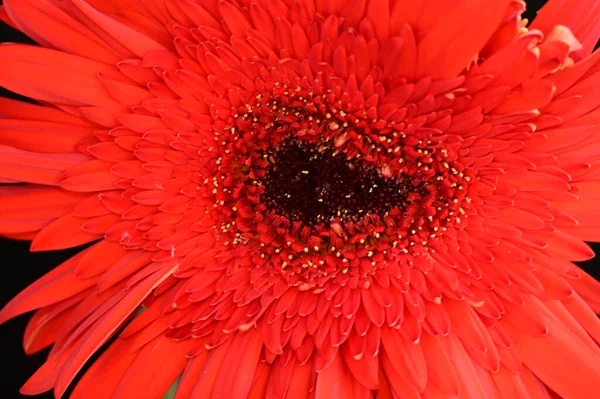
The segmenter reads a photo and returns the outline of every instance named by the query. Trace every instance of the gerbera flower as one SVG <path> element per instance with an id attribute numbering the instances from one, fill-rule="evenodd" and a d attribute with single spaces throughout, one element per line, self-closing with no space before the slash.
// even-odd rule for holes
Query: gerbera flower
<path id="1" fill-rule="evenodd" d="M 48 360 L 21 390 L 30 396 L 53 388 L 59 398 L 90 357 L 119 330 L 119 336 L 82 377 L 72 398 L 159 398 L 178 380 L 175 398 L 590 398 L 600 392 L 600 320 L 600 284 L 573 263 L 594 256 L 584 241 L 600 240 L 600 137 L 595 130 L 600 120 L 600 53 L 589 54 L 600 34 L 600 0 L 550 0 L 528 29 L 521 17 L 525 4 L 520 0 L 348 0 L 238 0 L 5 0 L 1 17 L 42 45 L 0 45 L 0 86 L 39 101 L 37 105 L 5 99 L 0 100 L 0 178 L 9 185 L 0 188 L 1 234 L 14 239 L 32 240 L 32 252 L 92 244 L 22 292 L 1 311 L 0 321 L 37 309 L 24 336 L 27 353 L 52 345 Z"/>

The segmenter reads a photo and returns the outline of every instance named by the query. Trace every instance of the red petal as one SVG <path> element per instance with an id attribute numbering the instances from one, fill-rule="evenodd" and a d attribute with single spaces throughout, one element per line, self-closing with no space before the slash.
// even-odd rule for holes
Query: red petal
<path id="1" fill-rule="evenodd" d="M 352 386 L 352 381 L 344 368 L 344 364 L 340 356 L 335 356 L 333 362 L 324 370 L 317 375 L 315 391 L 315 399 L 344 399 L 353 397 Z"/>
<path id="2" fill-rule="evenodd" d="M 137 354 L 135 358 L 125 373 L 119 385 L 111 397 L 115 399 L 136 397 L 145 398 L 161 398 L 182 372 L 187 362 L 185 355 L 190 345 L 190 341 L 176 341 L 171 338 L 161 335 L 143 347 Z"/>
<path id="3" fill-rule="evenodd" d="M 595 279 L 580 268 L 576 266 L 577 269 L 580 273 L 581 277 L 577 279 L 569 280 L 570 285 L 575 289 L 595 312 L 600 314 L 600 282 Z"/>
<path id="4" fill-rule="evenodd" d="M 73 351 L 69 356 L 61 368 L 56 381 L 55 392 L 56 396 L 62 396 L 68 386 L 84 364 L 116 330 L 121 324 L 139 305 L 144 298 L 173 272 L 174 268 L 167 265 L 142 281 L 128 291 L 126 295 L 111 309 L 98 320 L 78 341 Z"/>
<path id="5" fill-rule="evenodd" d="M 562 302 L 568 311 L 596 342 L 600 344 L 600 320 L 594 312 L 577 293 L 569 298 L 563 300 Z"/>
<path id="6" fill-rule="evenodd" d="M 0 142 L 5 145 L 11 146 L 28 151 L 47 153 L 76 152 L 76 145 L 85 138 L 92 136 L 92 130 L 86 127 L 73 125 L 39 121 L 32 121 L 8 119 L 0 120 Z"/>
<path id="7" fill-rule="evenodd" d="M 73 275 L 74 268 L 85 252 L 85 250 L 60 265 L 32 284 L 14 298 L 4 307 L 0 313 L 0 324 L 9 319 L 32 310 L 51 305 L 59 302 L 81 292 L 95 284 L 96 280 L 93 279 L 83 280 L 76 279 Z"/>
<path id="8" fill-rule="evenodd" d="M 392 362 L 392 366 L 400 373 L 402 373 L 410 384 L 421 393 L 424 390 L 427 382 L 427 370 L 424 356 L 420 345 L 406 341 L 398 331 L 390 328 L 385 327 L 381 329 L 381 341 L 386 352 Z"/>
<path id="9" fill-rule="evenodd" d="M 148 52 L 156 50 L 166 50 L 164 47 L 152 39 L 137 31 L 117 21 L 109 16 L 103 14 L 82 0 L 70 0 L 73 4 L 84 16 L 90 20 L 92 24 L 96 25 L 112 38 L 139 57 L 143 57 Z"/>
<path id="10" fill-rule="evenodd" d="M 112 190 L 116 189 L 116 183 L 120 178 L 108 170 L 104 171 L 78 175 L 65 179 L 60 182 L 60 187 L 61 187 L 67 190 L 78 192 L 92 192 Z"/>
<path id="11" fill-rule="evenodd" d="M 460 387 L 454 364 L 453 364 L 445 347 L 440 341 L 446 339 L 443 337 L 433 337 L 427 334 L 424 334 L 421 341 L 421 346 L 427 367 L 428 374 L 428 378 L 445 393 L 449 396 L 459 395 Z"/>
<path id="12" fill-rule="evenodd" d="M 90 159 L 89 156 L 75 153 L 55 154 L 46 154 L 24 151 L 11 147 L 0 145 L 0 177 L 10 179 L 17 181 L 51 185 L 56 185 L 60 180 L 62 173 L 71 167 L 86 161 Z"/>
<path id="13" fill-rule="evenodd" d="M 311 383 L 314 377 L 314 371 L 310 362 L 303 365 L 297 362 L 295 363 L 292 376 L 285 398 L 288 399 L 303 399 L 308 397 L 311 388 Z"/>
<path id="14" fill-rule="evenodd" d="M 34 232 L 43 228 L 56 219 L 69 213 L 85 196 L 74 193 L 70 193 L 60 189 L 50 187 L 31 185 L 24 186 L 0 187 L 0 208 L 4 211 L 0 220 L 0 233 L 11 233 Z"/>
<path id="15" fill-rule="evenodd" d="M 3 68 L 0 72 L 0 84 L 8 89 L 36 99 L 63 104 L 79 106 L 84 105 L 96 105 L 113 107 L 117 104 L 104 88 L 97 76 L 99 72 L 112 70 L 114 68 L 85 58 L 45 48 L 12 44 L 8 45 L 4 44 L 0 48 L 0 59 L 10 64 L 12 68 Z M 69 76 L 68 80 L 63 79 L 65 75 Z"/>
<path id="16" fill-rule="evenodd" d="M 593 351 L 565 328 L 560 322 L 552 320 L 550 324 L 548 336 L 542 337 L 535 337 L 523 334 L 511 327 L 507 328 L 518 348 L 524 362 L 540 380 L 562 397 L 584 398 L 593 397 L 600 389 L 600 371 L 596 366 L 600 361 L 600 350 Z"/>
<path id="17" fill-rule="evenodd" d="M 8 14 L 24 33 L 46 47 L 54 48 L 90 59 L 97 60 L 113 65 L 122 59 L 94 34 L 63 11 L 50 1 L 39 1 L 21 0 L 19 1 L 6 1 L 5 6 Z"/>
<path id="18" fill-rule="evenodd" d="M 378 378 L 379 370 L 379 364 L 378 357 L 376 356 L 363 355 L 358 358 L 352 355 L 348 346 L 349 345 L 342 345 L 342 352 L 344 361 L 350 372 L 352 373 L 353 377 L 365 387 L 374 390 L 378 388 L 379 384 Z"/>
<path id="19" fill-rule="evenodd" d="M 24 336 L 24 347 L 27 354 L 32 354 L 37 352 L 54 343 L 58 336 L 59 331 L 63 329 L 73 307 L 80 302 L 90 291 L 86 290 L 64 301 L 44 308 L 37 311 L 29 321 Z"/>
<path id="20" fill-rule="evenodd" d="M 90 368 L 83 376 L 75 388 L 70 399 L 103 399 L 112 396 L 119 383 L 133 361 L 137 357 L 137 352 L 130 349 L 128 340 L 118 340 L 109 346 L 107 350 L 96 360 L 95 360 Z"/>
<path id="21" fill-rule="evenodd" d="M 600 4 L 594 0 L 580 0 L 574 5 L 572 1 L 566 0 L 550 0 L 541 9 L 531 24 L 530 29 L 537 29 L 547 34 L 557 25 L 564 25 L 571 29 L 577 38 L 582 43 L 583 48 L 576 53 L 578 59 L 587 56 L 594 48 L 600 36 Z"/>
<path id="22" fill-rule="evenodd" d="M 261 333 L 254 328 L 244 333 L 240 332 L 236 332 L 218 373 L 216 377 L 211 397 L 215 399 L 222 398 L 242 398 L 247 397 L 251 387 L 263 345 Z"/>
<path id="23" fill-rule="evenodd" d="M 425 36 L 418 45 L 417 77 L 429 76 L 436 78 L 450 78 L 459 74 L 477 55 L 502 21 L 511 0 L 499 0 L 492 2 L 485 0 L 468 0 L 459 3 L 451 12 L 443 17 Z M 480 14 L 483 8 L 487 9 L 485 15 Z"/>
<path id="24" fill-rule="evenodd" d="M 203 370 L 208 355 L 208 351 L 204 351 L 191 359 L 188 359 L 187 364 L 181 378 L 176 392 L 175 399 L 186 399 L 191 398 L 191 393 Z"/>
<path id="25" fill-rule="evenodd" d="M 210 398 L 214 386 L 215 380 L 220 370 L 221 366 L 232 340 L 227 340 L 222 344 L 215 348 L 213 348 L 208 352 L 208 356 L 199 379 L 196 380 L 195 385 L 189 399 L 203 399 Z"/>
<path id="26" fill-rule="evenodd" d="M 224 22 L 231 32 L 232 36 L 237 36 L 241 38 L 246 38 L 246 31 L 252 27 L 252 26 L 245 16 L 240 10 L 237 6 L 227 2 L 219 2 L 219 10 L 221 13 Z"/>
<path id="27" fill-rule="evenodd" d="M 56 220 L 47 226 L 43 228 L 33 241 L 30 250 L 34 252 L 69 248 L 88 243 L 95 240 L 99 239 L 103 236 L 99 234 L 91 234 L 82 230 L 82 226 L 86 220 L 73 216 L 71 213 Z"/>
<path id="28" fill-rule="evenodd" d="M 549 80 L 537 79 L 532 79 L 524 82 L 519 88 L 515 89 L 511 95 L 499 106 L 493 110 L 493 114 L 505 114 L 526 112 L 542 108 L 548 104 L 552 99 L 556 89 L 553 83 Z"/>

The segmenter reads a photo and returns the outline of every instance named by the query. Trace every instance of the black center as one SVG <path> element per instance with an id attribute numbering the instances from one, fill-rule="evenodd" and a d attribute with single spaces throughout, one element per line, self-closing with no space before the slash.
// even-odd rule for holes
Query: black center
<path id="1" fill-rule="evenodd" d="M 368 214 L 377 214 L 382 216 L 394 207 L 402 204 L 407 194 L 407 184 L 400 180 L 383 178 L 377 169 L 367 167 L 357 160 L 349 160 L 342 154 L 337 154 L 330 147 L 294 140 L 289 140 L 279 147 L 277 151 L 264 155 L 269 164 L 266 170 L 266 175 L 259 180 L 264 188 L 262 198 L 265 204 L 278 213 L 292 220 L 298 220 L 308 225 L 327 221 L 338 216 L 341 220 L 356 220 Z"/>

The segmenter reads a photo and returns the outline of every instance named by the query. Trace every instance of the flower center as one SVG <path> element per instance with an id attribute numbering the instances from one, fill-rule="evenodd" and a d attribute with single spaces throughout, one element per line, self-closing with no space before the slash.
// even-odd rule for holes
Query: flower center
<path id="1" fill-rule="evenodd" d="M 349 160 L 342 154 L 338 154 L 328 146 L 292 139 L 284 142 L 276 149 L 262 156 L 269 162 L 265 175 L 258 181 L 264 188 L 262 198 L 266 205 L 291 221 L 299 221 L 308 225 L 316 224 L 338 218 L 345 221 L 356 221 L 366 214 L 375 214 L 382 217 L 395 206 L 402 204 L 409 190 L 407 182 L 401 178 L 396 179 L 384 178 L 377 168 L 367 166 L 356 160 Z"/>
<path id="2" fill-rule="evenodd" d="M 420 256 L 451 227 L 461 224 L 461 217 L 467 213 L 469 187 L 474 175 L 460 160 L 457 152 L 462 143 L 458 141 L 447 143 L 444 134 L 436 129 L 418 129 L 428 118 L 414 116 L 405 123 L 394 119 L 406 116 L 403 111 L 390 111 L 382 104 L 382 115 L 373 112 L 374 105 L 369 102 L 352 102 L 342 94 L 336 98 L 341 82 L 298 79 L 298 75 L 286 64 L 273 66 L 261 66 L 263 75 L 248 92 L 235 93 L 236 105 L 230 109 L 214 106 L 212 111 L 217 118 L 212 130 L 203 131 L 201 139 L 205 149 L 199 152 L 198 164 L 200 184 L 195 202 L 201 206 L 202 219 L 197 229 L 211 230 L 223 252 L 218 262 L 230 259 L 240 263 L 235 267 L 250 267 L 253 272 L 284 276 L 286 284 L 310 289 L 331 280 L 352 278 L 356 284 L 382 268 L 392 270 L 406 254 Z M 432 121 L 449 115 L 442 111 L 431 116 Z"/>

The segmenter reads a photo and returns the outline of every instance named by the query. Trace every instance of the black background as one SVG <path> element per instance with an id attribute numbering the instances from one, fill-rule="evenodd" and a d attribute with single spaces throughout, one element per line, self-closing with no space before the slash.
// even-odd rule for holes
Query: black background
<path id="1" fill-rule="evenodd" d="M 0 264 L 0 307 L 6 303 L 23 289 L 47 272 L 76 253 L 78 249 L 38 253 L 29 253 L 29 243 L 0 239 L 0 253 L 2 257 Z M 0 326 L 0 398 L 19 398 L 18 389 L 35 371 L 45 360 L 47 350 L 29 357 L 25 355 L 21 345 L 22 337 L 29 315 L 23 315 Z M 0 42 L 31 42 L 25 36 L 0 23 Z M 600 275 L 599 260 L 593 260 L 582 264 L 584 268 L 598 279 Z M 533 19 L 535 13 L 546 1 L 528 1 L 528 9 L 526 16 L 529 20 Z M 7 96 L 16 97 L 14 94 L 0 88 L 0 96 Z M 600 245 L 593 245 L 596 252 L 600 252 Z M 53 396 L 49 393 L 39 398 L 50 398 Z"/>

